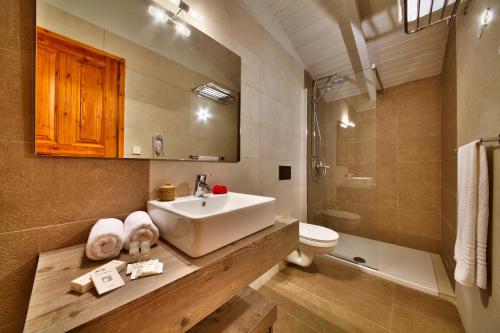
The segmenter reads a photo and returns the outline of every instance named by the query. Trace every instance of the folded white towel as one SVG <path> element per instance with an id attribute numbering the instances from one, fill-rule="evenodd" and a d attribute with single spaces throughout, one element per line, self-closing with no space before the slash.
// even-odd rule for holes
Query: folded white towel
<path id="1" fill-rule="evenodd" d="M 489 210 L 489 190 L 488 167 L 486 149 L 483 145 L 479 145 L 479 152 L 478 198 L 477 229 L 477 248 L 476 259 L 477 263 L 476 270 L 476 284 L 479 288 L 486 289 L 487 287 L 487 244 L 488 232 Z"/>
<path id="2" fill-rule="evenodd" d="M 487 160 L 485 147 L 476 141 L 458 148 L 458 192 L 457 237 L 455 245 L 455 259 L 457 263 L 454 276 L 456 281 L 467 286 L 472 286 L 475 282 L 478 287 L 485 289 L 487 285 L 487 270 L 486 255 L 489 208 L 489 193 Z"/>
<path id="3" fill-rule="evenodd" d="M 114 257 L 118 255 L 123 247 L 124 239 L 124 227 L 122 221 L 114 218 L 99 219 L 92 228 L 86 245 L 86 255 L 89 259 L 96 260 L 101 260 Z"/>
<path id="4" fill-rule="evenodd" d="M 125 240 L 124 244 L 124 248 L 128 250 L 131 242 L 136 241 L 140 242 L 142 241 L 149 240 L 151 245 L 155 244 L 158 240 L 159 236 L 159 232 L 157 228 L 153 223 L 148 213 L 141 211 L 137 211 L 132 213 L 125 219 L 124 226 Z"/>

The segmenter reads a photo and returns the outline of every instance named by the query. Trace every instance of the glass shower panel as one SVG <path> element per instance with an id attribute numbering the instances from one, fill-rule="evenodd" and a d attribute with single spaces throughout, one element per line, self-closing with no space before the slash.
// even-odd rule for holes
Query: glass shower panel
<path id="1" fill-rule="evenodd" d="M 376 77 L 370 69 L 343 76 L 329 77 L 316 81 L 316 87 L 311 95 L 310 112 L 310 134 L 308 180 L 308 222 L 330 228 L 339 233 L 339 243 L 332 254 L 343 259 L 377 269 L 377 243 L 374 239 L 378 237 L 376 207 L 377 201 L 376 178 L 377 123 L 376 112 Z M 323 173 L 317 171 L 319 161 L 330 167 Z"/>

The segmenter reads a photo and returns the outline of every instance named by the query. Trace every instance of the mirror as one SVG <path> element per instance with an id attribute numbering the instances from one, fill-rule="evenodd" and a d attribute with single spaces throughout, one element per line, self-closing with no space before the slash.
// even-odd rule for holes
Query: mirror
<path id="1" fill-rule="evenodd" d="M 156 0 L 37 0 L 36 112 L 36 154 L 58 156 L 90 156 L 150 159 L 197 160 L 239 162 L 239 142 L 241 74 L 241 57 L 182 20 L 188 16 L 201 18 L 182 1 Z"/>

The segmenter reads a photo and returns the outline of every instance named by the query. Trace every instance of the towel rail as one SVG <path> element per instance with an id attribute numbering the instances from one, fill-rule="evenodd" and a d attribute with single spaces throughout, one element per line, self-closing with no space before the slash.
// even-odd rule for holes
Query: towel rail
<path id="1" fill-rule="evenodd" d="M 492 137 L 480 138 L 479 141 L 480 143 L 489 142 L 494 142 L 496 141 L 500 143 L 500 134 L 496 137 Z"/>
<path id="2" fill-rule="evenodd" d="M 468 4 L 468 0 L 457 0 L 453 3 L 449 0 L 445 0 L 442 8 L 434 10 L 434 0 L 429 0 L 430 7 L 428 14 L 422 15 L 421 7 L 425 1 L 416 0 L 416 16 L 414 21 L 410 21 L 409 12 L 409 6 L 408 2 L 412 2 L 414 5 L 415 0 L 403 0 L 401 7 L 400 7 L 403 13 L 404 23 L 404 29 L 406 34 L 411 34 L 433 26 L 446 21 L 449 25 L 454 17 L 467 14 Z M 435 15 L 433 11 L 437 12 Z"/>
<path id="3" fill-rule="evenodd" d="M 478 141 L 478 143 L 483 143 L 496 142 L 500 143 L 500 134 L 496 137 L 490 137 L 480 138 Z M 453 150 L 456 151 L 457 151 L 457 149 Z"/>

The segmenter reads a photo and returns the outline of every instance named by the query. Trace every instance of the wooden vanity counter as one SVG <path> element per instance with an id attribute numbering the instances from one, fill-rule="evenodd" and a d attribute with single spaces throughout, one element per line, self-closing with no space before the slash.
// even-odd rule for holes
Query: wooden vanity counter
<path id="1" fill-rule="evenodd" d="M 121 272 L 126 286 L 99 297 L 95 289 L 83 294 L 70 291 L 70 281 L 107 262 L 92 262 L 84 257 L 84 244 L 40 254 L 26 321 L 24 332 L 61 332 L 71 330 L 89 332 L 181 332 L 186 331 L 230 299 L 240 290 L 245 287 L 298 247 L 298 220 L 288 218 L 278 218 L 274 225 L 197 259 L 189 257 L 162 240 L 151 249 L 151 258 L 157 258 L 165 264 L 163 274 L 141 278 L 132 281 Z M 122 254 L 119 259 L 127 261 L 128 255 Z"/>

